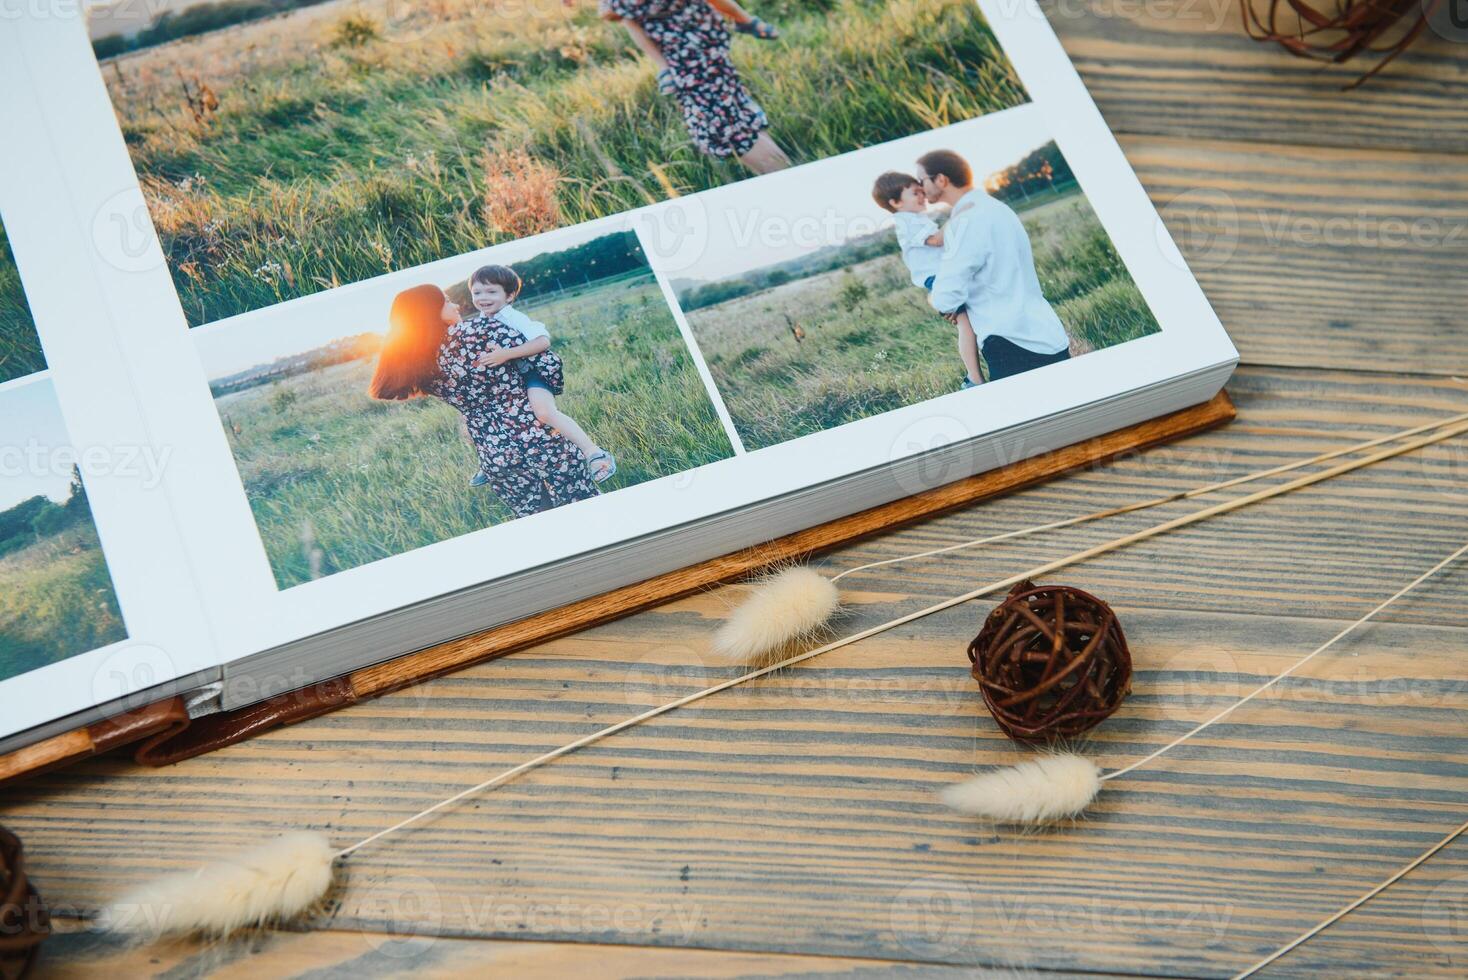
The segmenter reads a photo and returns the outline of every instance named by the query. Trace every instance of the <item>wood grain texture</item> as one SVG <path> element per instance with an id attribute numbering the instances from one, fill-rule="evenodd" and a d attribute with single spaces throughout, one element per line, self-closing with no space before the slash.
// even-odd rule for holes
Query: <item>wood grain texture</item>
<path id="1" fill-rule="evenodd" d="M 1380 628 L 1185 753 L 1112 790 L 1084 826 L 1043 836 L 994 835 L 937 807 L 931 791 L 982 764 L 1010 762 L 1020 755 L 985 722 L 955 656 L 972 623 L 967 611 L 928 625 L 923 634 L 888 637 L 597 748 L 354 860 L 336 911 L 320 926 L 428 934 L 794 951 L 1019 967 L 1220 975 L 1268 950 L 1352 897 L 1433 840 L 1464 806 L 1468 771 L 1456 633 L 1418 626 Z M 347 842 L 486 773 L 702 682 L 709 674 L 685 646 L 646 651 L 641 636 L 617 636 L 617 624 L 436 682 L 412 698 L 399 695 L 189 763 L 187 772 L 109 771 L 102 813 L 39 799 L 6 816 L 32 840 L 36 874 L 62 903 L 163 868 L 188 866 L 190 855 L 293 824 L 312 824 Z M 1136 757 L 1327 636 L 1339 623 L 1196 614 L 1181 617 L 1128 607 L 1117 611 L 1146 646 L 1138 654 L 1138 695 L 1092 747 L 1110 766 Z M 1350 955 L 1364 973 L 1384 963 L 1426 975 L 1440 956 L 1407 922 L 1396 934 L 1366 938 Z M 716 614 L 713 599 L 676 604 L 670 614 Z M 85 845 L 96 863 L 84 869 L 65 858 Z"/>
<path id="2" fill-rule="evenodd" d="M 221 980 L 267 976 L 301 976 L 371 980 L 401 977 L 507 976 L 520 980 L 562 980 L 569 976 L 589 976 L 604 980 L 701 977 L 716 980 L 891 976 L 912 980 L 972 977 L 972 971 L 945 965 L 866 960 L 850 957 L 823 957 L 541 941 L 480 940 L 438 936 L 340 931 L 325 933 L 271 933 L 251 942 L 219 945 L 186 941 L 148 948 L 128 947 L 82 932 L 58 936 L 44 965 L 46 976 L 60 980 L 100 975 L 135 976 L 163 973 L 176 977 L 208 974 Z M 1050 980 L 1066 980 L 1065 974 L 1046 974 Z"/>
<path id="3" fill-rule="evenodd" d="M 1463 270 L 1468 269 L 1468 156 L 1132 136 L 1120 141 L 1165 223 L 1247 363 L 1451 375 L 1468 375 L 1468 318 Z"/>
<path id="4" fill-rule="evenodd" d="M 987 603 L 931 618 L 670 716 L 570 758 L 355 859 L 319 932 L 278 934 L 219 946 L 120 951 L 86 935 L 58 937 L 49 963 L 62 972 L 198 975 L 717 975 L 947 975 L 985 964 L 1002 976 L 1091 972 L 1222 978 L 1255 961 L 1344 905 L 1436 841 L 1468 812 L 1468 572 L 1457 568 L 1186 749 L 1108 790 L 1094 817 L 1076 827 L 1029 837 L 990 833 L 936 807 L 930 791 L 978 766 L 1019 757 L 982 714 L 961 653 Z M 1241 36 L 1237 4 L 1044 2 L 1054 25 L 1249 365 L 1230 386 L 1241 420 L 1223 430 L 844 548 L 822 559 L 835 569 L 1088 511 L 1268 466 L 1466 409 L 1468 396 L 1462 281 L 1468 138 L 1465 47 L 1428 37 L 1364 90 L 1340 92 L 1352 69 L 1324 70 Z M 140 877 L 293 825 L 319 827 L 346 844 L 496 770 L 722 676 L 702 659 L 703 641 L 739 593 L 734 587 L 697 595 L 159 772 L 96 759 L 5 795 L 0 820 L 25 835 L 36 879 L 54 902 L 79 913 Z M 1090 744 L 1106 765 L 1125 764 L 1210 714 L 1320 642 L 1468 538 L 1468 447 L 1460 440 L 1080 566 L 1063 578 L 1115 603 L 1138 658 L 1136 693 Z M 1462 976 L 1468 965 L 1468 842 L 1460 841 L 1355 914 L 1265 971 L 1264 976 Z M 1049 537 L 860 577 L 845 628 L 855 628 L 1186 510 L 1183 504 Z M 1226 258 L 1206 229 L 1220 201 L 1234 208 Z"/>
<path id="5" fill-rule="evenodd" d="M 1429 32 L 1381 75 L 1360 89 L 1341 90 L 1371 64 L 1364 61 L 1333 67 L 1292 57 L 1276 46 L 1257 43 L 1242 33 L 1239 0 L 1038 0 L 1110 126 L 1119 133 L 1335 147 L 1459 153 L 1468 152 L 1468 101 L 1461 97 L 1468 79 L 1468 47 Z M 1323 190 L 1337 185 L 1325 174 L 1318 176 Z"/>
<path id="6" fill-rule="evenodd" d="M 1462 667 L 1468 569 L 1457 569 L 1190 747 L 1108 790 L 1092 818 L 1072 829 L 1032 836 L 990 832 L 935 805 L 932 791 L 975 768 L 1021 757 L 983 715 L 961 651 L 989 604 L 980 602 L 936 616 L 674 714 L 570 758 L 356 857 L 322 929 L 785 953 L 1024 969 L 1218 977 L 1247 964 L 1338 908 L 1440 837 L 1468 808 L 1468 691 Z M 100 759 L 17 788 L 0 817 L 26 837 L 35 875 L 54 901 L 83 910 L 123 884 L 290 825 L 321 828 L 344 845 L 521 759 L 725 676 L 704 661 L 703 641 L 739 593 L 736 586 L 697 595 L 161 771 Z M 1111 600 L 1128 630 L 1137 664 L 1136 693 L 1090 745 L 1107 767 L 1139 757 L 1292 661 L 1468 538 L 1461 478 L 1468 438 L 1074 568 L 1064 580 Z M 837 551 L 826 563 L 837 568 L 1258 468 L 1462 409 L 1468 391 L 1446 380 L 1246 368 L 1234 386 L 1242 420 L 1223 429 Z M 1048 539 L 851 579 L 851 630 L 1111 534 L 1157 511 Z M 1459 909 L 1406 890 L 1383 896 L 1379 920 L 1340 939 L 1334 969 L 1453 976 L 1468 951 L 1453 943 Z M 1307 975 L 1329 955 L 1316 946 L 1311 959 L 1283 960 L 1270 975 Z M 319 963 L 337 962 L 336 938 L 322 940 Z"/>

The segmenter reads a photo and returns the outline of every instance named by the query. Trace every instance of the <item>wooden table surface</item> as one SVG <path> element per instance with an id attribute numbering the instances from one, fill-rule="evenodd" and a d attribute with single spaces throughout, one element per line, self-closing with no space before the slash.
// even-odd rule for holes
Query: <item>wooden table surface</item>
<path id="1" fill-rule="evenodd" d="M 933 791 L 978 768 L 1021 758 L 983 712 L 962 653 L 989 604 L 963 606 L 698 704 L 566 759 L 354 858 L 329 912 L 305 930 L 209 946 L 185 943 L 128 950 L 66 919 L 45 952 L 50 973 L 378 976 L 503 971 L 518 975 L 964 974 L 1230 976 L 1381 881 L 1464 819 L 1468 800 L 1468 566 L 1440 578 L 1197 741 L 1109 789 L 1087 821 L 1031 836 L 986 829 L 935 804 Z M 1468 408 L 1468 160 L 1468 48 L 1430 36 L 1362 91 L 1338 91 L 1345 78 L 1243 38 L 1231 3 L 1050 4 L 1054 25 L 1245 358 L 1231 389 L 1240 418 L 1225 429 L 825 555 L 831 569 L 1067 516 L 1311 454 Z M 143 771 L 111 758 L 46 776 L 8 793 L 0 817 L 28 841 L 33 876 L 57 908 L 81 915 L 126 884 L 287 827 L 315 828 L 348 842 L 532 755 L 726 675 L 702 662 L 706 639 L 740 589 L 706 593 L 168 769 Z M 1089 746 L 1106 768 L 1132 761 L 1261 682 L 1468 540 L 1468 439 L 1460 439 L 1089 562 L 1061 576 L 1114 602 L 1131 638 L 1137 669 L 1132 697 Z M 1264 971 L 1264 976 L 1461 975 L 1468 971 L 1468 840 L 1462 840 L 1334 928 Z M 851 580 L 853 629 L 1189 509 L 1169 508 Z"/>

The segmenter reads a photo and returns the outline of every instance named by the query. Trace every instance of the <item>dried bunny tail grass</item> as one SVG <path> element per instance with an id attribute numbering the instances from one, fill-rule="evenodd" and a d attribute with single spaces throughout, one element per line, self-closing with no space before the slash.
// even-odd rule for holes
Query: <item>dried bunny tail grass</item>
<path id="1" fill-rule="evenodd" d="M 941 802 L 957 811 L 984 818 L 994 823 L 1040 825 L 1078 816 L 1086 810 L 1102 788 L 1100 770 L 1091 760 L 1071 752 L 1047 756 L 987 772 L 961 783 L 946 787 L 940 793 Z"/>
<path id="2" fill-rule="evenodd" d="M 102 926 L 111 932 L 155 939 L 162 936 L 202 935 L 220 939 L 243 930 L 285 922 L 307 913 L 320 902 L 332 884 L 333 865 L 338 853 L 323 834 L 296 830 L 232 855 L 225 856 L 193 871 L 167 875 L 148 882 L 119 897 L 100 912 Z"/>
<path id="3" fill-rule="evenodd" d="M 1373 619 L 1383 611 L 1468 553 L 1466 543 L 1290 666 L 1216 714 L 1147 755 L 1119 769 L 1102 774 L 1097 764 L 1075 753 L 1066 752 L 991 771 L 940 791 L 940 800 L 953 809 L 999 823 L 1041 825 L 1081 814 L 1095 798 L 1103 783 L 1124 776 L 1147 764 L 1229 716 L 1232 712 L 1268 690 Z"/>
<path id="4" fill-rule="evenodd" d="M 757 582 L 749 595 L 730 615 L 712 637 L 711 648 L 717 658 L 729 664 L 749 665 L 774 661 L 793 644 L 819 635 L 840 608 L 840 594 L 833 582 L 807 566 L 793 566 L 777 572 Z"/>

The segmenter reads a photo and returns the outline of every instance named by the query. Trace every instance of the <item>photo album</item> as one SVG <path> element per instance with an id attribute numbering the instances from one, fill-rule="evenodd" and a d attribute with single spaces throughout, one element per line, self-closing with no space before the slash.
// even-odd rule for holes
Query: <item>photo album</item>
<path id="1" fill-rule="evenodd" d="M 0 750 L 11 753 L 166 697 L 184 697 L 191 717 L 223 712 L 552 611 L 1210 401 L 1230 377 L 1238 355 L 1034 0 L 642 0 L 192 0 L 43 0 L 0 22 Z"/>

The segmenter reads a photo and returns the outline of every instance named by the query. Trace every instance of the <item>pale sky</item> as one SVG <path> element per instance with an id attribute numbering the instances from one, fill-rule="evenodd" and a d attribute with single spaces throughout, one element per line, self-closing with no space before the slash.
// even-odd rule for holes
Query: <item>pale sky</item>
<path id="1" fill-rule="evenodd" d="M 911 173 L 917 158 L 932 149 L 952 149 L 969 160 L 979 187 L 988 175 L 1008 167 L 1032 150 L 1053 139 L 1036 107 L 1028 104 L 954 125 L 708 192 L 690 203 L 689 221 L 707 223 L 708 243 L 696 261 L 680 256 L 671 278 L 711 281 L 732 277 L 753 269 L 796 258 L 821 248 L 891 227 L 891 215 L 873 202 L 870 189 L 877 175 L 889 170 Z"/>
<path id="2" fill-rule="evenodd" d="M 396 293 L 415 285 L 431 283 L 444 287 L 466 279 L 477 268 L 486 264 L 514 265 L 547 252 L 561 251 L 622 230 L 624 226 L 614 219 L 566 229 L 527 239 L 500 245 L 292 301 L 278 306 L 242 315 L 191 331 L 208 379 L 212 381 L 250 367 L 271 362 L 280 357 L 311 350 L 338 338 L 366 333 L 386 334 L 389 308 Z"/>
<path id="3" fill-rule="evenodd" d="M 71 469 L 70 439 L 63 420 L 52 381 L 44 378 L 27 379 L 0 387 L 0 444 L 6 448 L 0 459 L 0 511 L 38 494 L 43 494 L 58 502 L 64 502 L 69 496 Z"/>

